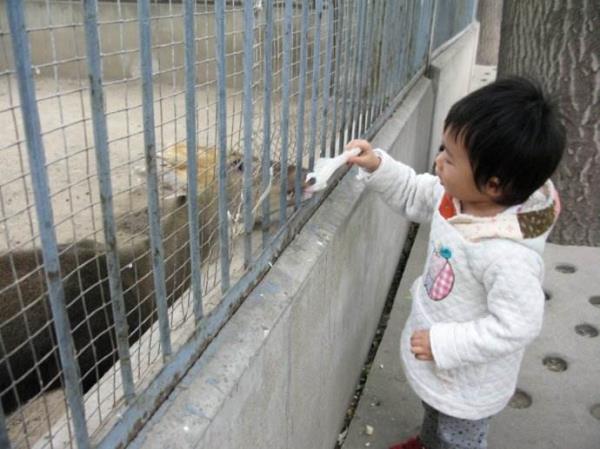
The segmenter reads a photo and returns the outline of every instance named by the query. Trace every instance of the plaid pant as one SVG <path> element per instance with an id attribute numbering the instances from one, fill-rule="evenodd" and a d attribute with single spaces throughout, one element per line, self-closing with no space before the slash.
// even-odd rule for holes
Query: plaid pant
<path id="1" fill-rule="evenodd" d="M 423 402 L 425 411 L 420 436 L 421 441 L 426 449 L 483 449 L 487 448 L 487 438 L 491 417 L 475 420 L 469 420 L 452 417 L 440 412 Z"/>

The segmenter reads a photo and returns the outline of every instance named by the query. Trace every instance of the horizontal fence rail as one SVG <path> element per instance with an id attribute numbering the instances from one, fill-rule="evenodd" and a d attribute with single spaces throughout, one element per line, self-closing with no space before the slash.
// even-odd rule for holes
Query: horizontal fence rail
<path id="1" fill-rule="evenodd" d="M 175 386 L 323 199 L 322 194 L 309 199 L 305 177 L 319 158 L 339 154 L 349 139 L 374 135 L 415 80 L 422 75 L 431 56 L 473 22 L 475 0 L 250 0 L 110 1 L 0 0 L 0 89 L 0 355 L 0 447 L 5 448 L 124 447 Z"/>

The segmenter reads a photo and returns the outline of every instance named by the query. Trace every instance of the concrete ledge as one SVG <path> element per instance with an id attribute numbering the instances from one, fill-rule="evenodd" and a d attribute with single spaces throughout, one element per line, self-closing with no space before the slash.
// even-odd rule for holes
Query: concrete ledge
<path id="1" fill-rule="evenodd" d="M 330 448 L 334 445 L 364 360 L 368 352 L 408 229 L 408 222 L 390 211 L 378 198 L 365 192 L 351 171 L 339 184 L 212 343 L 174 392 L 129 447 L 139 448 L 278 448 Z M 389 149 L 393 155 L 421 171 L 426 169 L 434 97 L 430 80 L 422 79 L 417 82 L 399 109 L 373 140 L 375 145 Z"/>

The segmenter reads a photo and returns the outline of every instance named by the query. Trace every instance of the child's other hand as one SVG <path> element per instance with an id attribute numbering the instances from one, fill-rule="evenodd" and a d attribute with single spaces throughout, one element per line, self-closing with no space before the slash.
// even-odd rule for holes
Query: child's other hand
<path id="1" fill-rule="evenodd" d="M 374 171 L 379 167 L 381 160 L 373 150 L 372 146 L 367 140 L 356 139 L 349 142 L 345 147 L 347 149 L 358 148 L 362 151 L 358 156 L 352 157 L 348 160 L 349 165 L 355 164 L 361 167 L 370 173 Z"/>
<path id="2" fill-rule="evenodd" d="M 430 334 L 429 330 L 416 330 L 412 335 L 410 340 L 411 346 L 411 351 L 415 356 L 418 360 L 427 361 L 432 361 L 434 360 L 431 348 L 430 339 Z"/>

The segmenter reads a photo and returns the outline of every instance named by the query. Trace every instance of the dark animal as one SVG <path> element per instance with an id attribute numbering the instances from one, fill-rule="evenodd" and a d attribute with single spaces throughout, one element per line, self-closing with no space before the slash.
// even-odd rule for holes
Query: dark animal
<path id="1" fill-rule="evenodd" d="M 8 414 L 41 391 L 61 387 L 60 363 L 43 269 L 41 249 L 33 249 L 0 256 L 0 393 L 4 412 Z M 89 390 L 105 372 L 111 368 L 117 359 L 116 343 L 106 264 L 106 256 L 101 245 L 88 239 L 69 245 L 59 245 L 61 272 L 66 306 L 80 372 L 82 392 Z M 150 239 L 147 235 L 133 236 L 119 248 L 121 278 L 131 344 L 156 320 Z M 189 282 L 189 257 L 187 215 L 184 196 L 166 199 L 162 212 L 162 231 L 164 236 L 165 274 L 168 297 L 170 304 L 187 289 Z M 120 230 L 120 240 L 128 232 Z"/>

